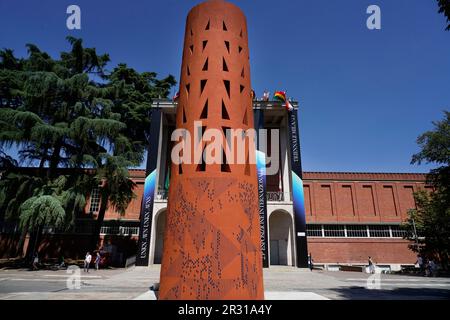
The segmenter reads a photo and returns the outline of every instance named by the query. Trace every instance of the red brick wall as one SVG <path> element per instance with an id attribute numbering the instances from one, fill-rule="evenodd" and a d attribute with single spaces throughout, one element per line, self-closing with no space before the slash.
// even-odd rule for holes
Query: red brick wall
<path id="1" fill-rule="evenodd" d="M 416 260 L 416 256 L 412 251 L 408 249 L 408 241 L 401 239 L 381 239 L 369 238 L 365 239 L 333 238 L 314 238 L 310 237 L 308 240 L 308 250 L 312 255 L 315 263 L 338 263 L 367 264 L 368 255 L 372 257 L 376 264 L 414 264 Z"/>
<path id="2" fill-rule="evenodd" d="M 136 196 L 129 204 L 124 216 L 121 215 L 117 212 L 109 205 L 105 215 L 105 220 L 114 220 L 118 219 L 133 220 L 139 220 L 140 216 L 141 205 L 144 186 L 145 170 L 138 169 L 136 170 L 130 170 L 130 176 L 136 184 L 135 189 L 133 190 Z M 90 208 L 91 202 L 89 195 L 87 201 L 85 208 L 85 212 L 88 213 Z"/>
<path id="3" fill-rule="evenodd" d="M 425 175 L 421 174 L 347 173 L 320 173 L 304 172 L 304 179 L 306 217 L 308 223 L 400 223 L 406 218 L 407 210 L 415 207 L 413 196 L 413 192 L 425 187 Z"/>
<path id="4" fill-rule="evenodd" d="M 406 217 L 407 210 L 414 207 L 413 192 L 425 187 L 425 174 L 367 173 L 346 173 L 304 172 L 304 181 L 305 204 L 307 223 L 366 223 L 401 223 Z M 308 247 L 316 263 L 360 263 L 365 264 L 368 256 L 372 256 L 377 263 L 399 263 L 403 264 L 414 263 L 416 259 L 415 255 L 408 247 L 408 242 L 402 239 L 370 238 L 365 239 L 343 238 L 310 238 L 308 240 Z M 135 191 L 137 197 L 130 204 L 125 216 L 120 218 L 137 220 L 139 217 L 145 174 L 144 170 L 132 170 L 131 175 L 138 185 Z M 106 215 L 105 219 L 116 219 L 120 216 L 110 208 Z"/>
<path id="5" fill-rule="evenodd" d="M 111 207 L 109 207 L 105 215 L 105 220 L 112 220 L 121 218 L 122 219 L 135 220 L 139 220 L 142 200 L 142 197 L 144 186 L 143 182 L 137 182 L 134 192 L 136 196 L 130 203 L 126 211 L 125 216 L 122 216 Z"/>
<path id="6" fill-rule="evenodd" d="M 348 173 L 304 172 L 305 209 L 308 223 L 399 223 L 406 218 L 407 209 L 414 208 L 413 192 L 425 187 L 425 174 L 377 173 Z M 139 218 L 145 175 L 145 170 L 131 170 L 130 175 L 137 184 L 135 191 L 136 197 L 130 204 L 123 219 L 138 220 Z M 121 216 L 109 207 L 105 219 L 117 219 Z M 88 200 L 86 212 L 91 204 Z"/>
<path id="7" fill-rule="evenodd" d="M 375 223 L 400 223 L 406 219 L 408 209 L 415 208 L 413 192 L 425 187 L 425 174 L 352 173 L 324 173 L 304 172 L 305 206 L 307 223 L 345 223 L 349 224 L 358 223 L 370 224 Z M 381 238 L 366 238 L 362 239 L 348 238 L 319 238 L 309 237 L 308 242 L 308 249 L 312 254 L 315 263 L 342 263 L 365 264 L 369 255 L 377 264 L 408 264 L 415 263 L 417 257 L 408 247 L 409 242 L 403 239 Z"/>

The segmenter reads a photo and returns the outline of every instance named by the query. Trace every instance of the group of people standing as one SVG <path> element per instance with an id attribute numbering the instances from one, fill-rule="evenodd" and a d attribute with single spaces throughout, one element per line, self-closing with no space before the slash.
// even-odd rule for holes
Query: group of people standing
<path id="1" fill-rule="evenodd" d="M 436 276 L 437 266 L 436 264 L 432 258 L 426 259 L 428 258 L 423 258 L 419 255 L 417 258 L 416 265 L 418 265 L 420 270 L 420 273 L 426 276 Z"/>
<path id="2" fill-rule="evenodd" d="M 84 270 L 85 272 L 89 272 L 90 265 L 92 261 L 92 255 L 88 251 L 85 256 L 84 263 Z M 38 270 L 39 268 L 39 257 L 38 252 L 35 252 L 32 258 L 32 270 Z M 96 271 L 97 270 L 99 270 L 99 266 L 101 261 L 101 256 L 100 251 L 96 251 L 95 261 L 94 262 Z M 61 256 L 59 265 L 58 265 L 60 268 L 65 267 L 65 263 L 64 258 L 65 257 Z"/>
<path id="3" fill-rule="evenodd" d="M 84 272 L 89 272 L 89 268 L 92 260 L 92 255 L 89 253 L 91 252 L 87 252 L 84 262 Z M 99 265 L 101 260 L 101 256 L 99 251 L 96 252 L 95 265 L 95 269 L 97 270 L 99 269 Z"/>

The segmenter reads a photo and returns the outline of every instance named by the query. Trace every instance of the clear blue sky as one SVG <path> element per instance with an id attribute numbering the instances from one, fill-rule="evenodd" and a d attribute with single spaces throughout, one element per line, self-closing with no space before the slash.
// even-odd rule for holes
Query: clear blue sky
<path id="1" fill-rule="evenodd" d="M 314 1 L 268 0 L 231 1 L 241 7 L 248 19 L 252 85 L 259 96 L 265 90 L 287 89 L 289 95 L 301 101 L 300 126 L 304 171 L 350 171 L 427 172 L 431 166 L 413 166 L 409 164 L 412 154 L 419 151 L 415 141 L 419 134 L 432 128 L 431 121 L 441 119 L 443 110 L 450 110 L 450 32 L 444 31 L 445 17 L 437 12 L 437 1 L 379 0 Z M 109 52 L 113 64 L 124 62 L 140 71 L 157 71 L 161 77 L 171 73 L 179 78 L 185 18 L 190 8 L 201 1 L 174 0 L 154 1 L 114 1 L 96 0 L 48 1 L 1 0 L 0 5 L 0 47 L 12 48 L 19 57 L 26 54 L 25 43 L 33 43 L 56 57 L 59 51 L 69 49 L 64 36 L 71 35 L 83 38 L 85 46 L 95 46 L 99 53 Z M 82 31 L 70 31 L 66 29 L 66 7 L 71 4 L 80 5 L 82 13 Z M 369 31 L 366 27 L 366 9 L 371 3 L 380 6 L 382 30 Z"/>

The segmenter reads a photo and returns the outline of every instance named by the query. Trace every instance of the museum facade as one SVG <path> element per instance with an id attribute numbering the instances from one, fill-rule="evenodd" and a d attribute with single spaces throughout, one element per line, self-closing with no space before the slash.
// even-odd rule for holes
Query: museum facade
<path id="1" fill-rule="evenodd" d="M 415 254 L 407 247 L 411 243 L 403 238 L 404 232 L 399 226 L 407 218 L 407 211 L 415 207 L 413 193 L 420 189 L 429 188 L 425 183 L 426 175 L 415 173 L 367 173 L 345 172 L 303 172 L 304 205 L 306 221 L 306 234 L 308 251 L 312 256 L 315 265 L 331 269 L 343 264 L 354 265 L 364 265 L 370 255 L 379 267 L 395 270 L 404 265 L 414 264 L 416 260 Z M 289 146 L 288 113 L 278 102 L 264 101 L 254 101 L 253 108 L 263 115 L 263 126 L 267 129 L 279 129 L 279 153 L 270 156 L 278 156 L 279 168 L 276 173 L 266 176 L 265 195 L 267 235 L 262 240 L 267 246 L 269 265 L 298 266 L 296 255 L 296 237 L 298 233 L 295 225 L 291 169 L 291 150 Z M 148 251 L 148 264 L 159 264 L 162 257 L 165 221 L 168 199 L 168 183 L 170 172 L 171 133 L 175 128 L 175 117 L 177 104 L 169 100 L 154 101 L 154 108 L 160 109 L 160 122 L 156 158 L 156 187 L 154 191 L 154 202 L 151 214 Z M 130 175 L 137 185 L 135 192 L 137 196 L 130 204 L 124 217 L 112 211 L 107 212 L 105 225 L 102 229 L 102 234 L 131 234 L 135 237 L 139 237 L 139 230 L 142 200 L 146 175 L 145 170 L 130 170 Z M 98 209 L 100 200 L 94 190 L 94 196 L 90 198 L 87 208 L 87 212 L 95 213 Z M 272 140 L 269 136 L 268 150 Z M 114 223 L 114 227 L 108 227 L 109 223 Z M 297 109 L 297 104 L 292 102 L 293 106 Z"/>
<path id="2" fill-rule="evenodd" d="M 403 238 L 404 232 L 399 226 L 407 217 L 407 211 L 415 207 L 413 192 L 431 187 L 426 185 L 426 175 L 419 173 L 368 173 L 346 172 L 302 172 L 304 207 L 306 226 L 307 251 L 312 255 L 315 266 L 334 270 L 340 265 L 366 265 L 368 256 L 372 257 L 378 266 L 390 270 L 398 270 L 401 266 L 414 264 L 417 256 L 407 247 L 412 243 Z M 277 101 L 253 101 L 253 109 L 264 129 L 278 129 L 279 151 L 269 156 L 278 158 L 279 167 L 276 172 L 265 177 L 264 208 L 261 227 L 267 228 L 261 239 L 267 253 L 267 266 L 279 265 L 298 266 L 296 237 L 300 233 L 296 230 L 294 200 L 292 181 L 291 154 L 288 117 L 290 113 Z M 170 171 L 171 135 L 174 129 L 177 103 L 170 100 L 155 100 L 153 108 L 158 111 L 159 124 L 154 145 L 150 146 L 155 165 L 155 187 L 152 193 L 153 205 L 147 224 L 149 240 L 147 246 L 148 255 L 144 265 L 160 264 L 162 257 Z M 130 176 L 136 185 L 135 191 L 136 196 L 129 205 L 124 216 L 110 208 L 106 213 L 101 233 L 101 246 L 112 255 L 120 266 L 133 261 L 138 248 L 144 203 L 144 186 L 149 173 L 144 169 L 130 169 Z M 69 232 L 60 232 L 49 226 L 44 229 L 44 235 L 39 250 L 48 257 L 57 256 L 58 252 L 64 251 L 67 257 L 73 255 L 81 257 L 88 243 L 101 202 L 98 190 L 94 189 L 88 197 L 85 212 L 77 218 L 74 228 Z M 0 220 L 0 257 L 7 257 L 9 248 L 18 242 L 19 234 L 16 225 Z M 271 149 L 272 139 L 269 134 L 267 150 Z M 291 102 L 296 112 L 298 107 L 297 102 Z"/>

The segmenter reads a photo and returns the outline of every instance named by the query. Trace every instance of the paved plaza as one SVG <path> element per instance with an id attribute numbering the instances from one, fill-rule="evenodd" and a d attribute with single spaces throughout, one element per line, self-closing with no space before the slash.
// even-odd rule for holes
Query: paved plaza
<path id="1" fill-rule="evenodd" d="M 370 275 L 358 272 L 342 272 L 312 271 L 288 267 L 273 267 L 264 270 L 265 299 L 308 300 L 385 299 L 391 300 L 398 299 L 443 299 L 448 300 L 450 296 L 450 279 L 435 277 L 431 278 L 425 277 L 385 274 L 373 276 L 368 280 Z M 105 299 L 124 300 L 132 299 L 141 300 L 156 300 L 155 294 L 149 288 L 159 281 L 159 265 L 149 267 L 134 267 L 127 269 L 99 270 L 92 270 L 88 273 L 80 272 L 79 290 L 76 286 L 76 279 L 73 274 L 68 274 L 66 270 L 52 271 L 0 270 L 0 300 L 45 299 L 53 300 L 57 299 L 72 300 L 70 299 L 91 300 Z"/>

